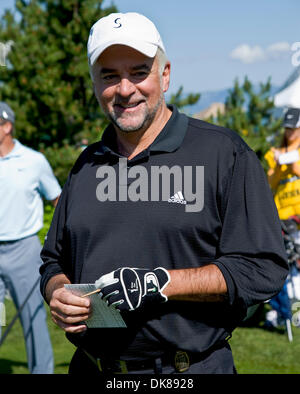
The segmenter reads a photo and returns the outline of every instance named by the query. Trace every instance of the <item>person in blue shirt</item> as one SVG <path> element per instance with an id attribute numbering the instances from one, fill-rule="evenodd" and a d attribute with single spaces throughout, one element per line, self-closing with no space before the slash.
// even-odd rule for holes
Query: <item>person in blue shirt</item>
<path id="1" fill-rule="evenodd" d="M 39 269 L 41 262 L 40 256 L 41 246 L 37 233 L 43 226 L 43 198 L 51 201 L 55 207 L 61 192 L 61 188 L 55 177 L 49 164 L 44 155 L 23 145 L 17 140 L 13 138 L 13 132 L 15 120 L 15 115 L 12 109 L 4 102 L 0 102 L 0 239 L 0 303 L 4 302 L 5 293 L 8 290 L 18 310 L 30 292 L 34 288 L 20 315 L 26 347 L 28 367 L 32 374 L 53 374 L 53 353 L 46 320 L 46 313 L 38 285 Z"/>

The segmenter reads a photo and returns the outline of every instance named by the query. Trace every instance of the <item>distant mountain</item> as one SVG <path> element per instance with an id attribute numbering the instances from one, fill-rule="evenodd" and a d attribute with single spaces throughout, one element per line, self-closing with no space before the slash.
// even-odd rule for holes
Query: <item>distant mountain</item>
<path id="1" fill-rule="evenodd" d="M 230 88 L 226 89 L 223 89 L 215 91 L 210 91 L 200 92 L 201 96 L 198 102 L 192 106 L 188 106 L 184 108 L 185 113 L 193 115 L 198 113 L 203 110 L 207 108 L 213 103 L 225 103 L 226 98 L 230 89 Z M 279 87 L 277 86 L 272 86 L 271 91 L 271 96 L 272 96 L 278 91 Z M 259 90 L 259 85 L 257 85 L 256 87 L 255 85 L 255 90 Z M 198 92 L 194 92 L 192 93 L 196 93 Z"/>
<path id="2" fill-rule="evenodd" d="M 207 108 L 213 103 L 219 102 L 220 103 L 225 103 L 226 98 L 228 94 L 229 89 L 221 89 L 223 90 L 201 92 L 201 96 L 198 102 L 195 104 L 191 106 L 185 108 L 185 112 L 187 113 L 194 114 L 199 112 Z"/>

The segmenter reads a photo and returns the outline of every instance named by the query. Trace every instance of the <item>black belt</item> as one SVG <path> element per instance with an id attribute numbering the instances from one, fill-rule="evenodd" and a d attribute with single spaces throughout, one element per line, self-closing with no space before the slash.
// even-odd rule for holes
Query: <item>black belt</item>
<path id="1" fill-rule="evenodd" d="M 187 352 L 182 350 L 178 350 L 173 352 L 164 354 L 158 357 L 144 360 L 116 360 L 104 357 L 95 357 L 85 350 L 82 349 L 89 359 L 94 363 L 101 373 L 109 374 L 125 374 L 131 371 L 141 371 L 151 369 L 155 371 L 158 374 L 162 373 L 162 367 L 171 366 L 178 372 L 184 372 L 188 370 L 191 365 L 203 360 L 216 350 L 224 347 L 227 343 L 227 337 L 226 340 L 221 341 L 214 345 L 204 352 L 198 353 Z"/>
<path id="2" fill-rule="evenodd" d="M 1 241 L 0 239 L 0 245 L 6 245 L 14 243 L 18 241 L 19 240 L 13 240 Z"/>
<path id="3" fill-rule="evenodd" d="M 1 241 L 0 239 L 0 245 L 6 245 L 15 243 L 26 239 L 37 235 L 35 234 L 33 234 L 22 238 L 11 240 L 7 240 Z"/>
<path id="4" fill-rule="evenodd" d="M 290 182 L 293 182 L 300 179 L 300 177 L 296 176 L 293 176 L 293 177 L 280 180 L 279 183 L 280 184 L 282 185 Z"/>

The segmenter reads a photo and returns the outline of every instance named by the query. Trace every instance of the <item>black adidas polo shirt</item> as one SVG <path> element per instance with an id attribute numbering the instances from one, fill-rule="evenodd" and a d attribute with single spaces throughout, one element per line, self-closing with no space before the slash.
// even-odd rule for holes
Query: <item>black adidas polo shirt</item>
<path id="1" fill-rule="evenodd" d="M 287 274 L 287 265 L 276 208 L 263 170 L 255 154 L 235 132 L 181 114 L 172 106 L 172 116 L 162 131 L 148 148 L 129 161 L 116 152 L 114 127 L 110 126 L 105 130 L 102 140 L 88 147 L 80 156 L 71 172 L 56 209 L 50 229 L 41 254 L 43 260 L 41 285 L 42 293 L 49 278 L 57 273 L 66 273 L 73 283 L 92 283 L 102 275 L 123 266 L 155 269 L 160 266 L 170 269 L 197 267 L 210 263 L 216 264 L 224 275 L 229 291 L 229 300 L 225 303 L 169 301 L 150 310 L 139 310 L 123 314 L 129 328 L 123 329 L 88 329 L 85 333 L 69 335 L 70 340 L 83 345 L 95 354 L 108 352 L 124 358 L 143 358 L 148 354 L 159 354 L 166 349 L 181 349 L 196 352 L 202 352 L 229 334 L 244 317 L 248 306 L 270 298 L 280 290 Z"/>

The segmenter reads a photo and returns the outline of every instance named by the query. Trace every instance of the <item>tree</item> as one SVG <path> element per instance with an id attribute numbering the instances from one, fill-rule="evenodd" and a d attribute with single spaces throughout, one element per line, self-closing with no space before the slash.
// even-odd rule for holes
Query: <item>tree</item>
<path id="1" fill-rule="evenodd" d="M 278 139 L 281 131 L 282 131 L 281 120 L 274 117 L 274 103 L 270 95 L 271 85 L 270 79 L 265 83 L 260 84 L 258 92 L 256 92 L 252 84 L 246 76 L 241 87 L 237 79 L 235 80 L 233 88 L 229 92 L 225 102 L 225 114 L 219 114 L 215 120 L 211 120 L 218 124 L 231 129 L 237 131 L 246 142 L 257 154 L 259 158 L 263 161 L 263 157 L 269 148 L 274 139 Z"/>
<path id="2" fill-rule="evenodd" d="M 86 51 L 86 46 L 90 28 L 99 18 L 117 10 L 114 6 L 102 9 L 102 0 L 34 0 L 30 1 L 18 0 L 16 4 L 17 15 L 7 10 L 0 22 L 0 42 L 6 42 L 12 40 L 14 44 L 8 56 L 7 67 L 0 67 L 0 100 L 8 102 L 17 114 L 16 121 L 16 135 L 25 143 L 37 149 L 41 143 L 49 146 L 56 142 L 60 144 L 68 142 L 72 144 L 84 137 L 92 142 L 98 138 L 106 123 L 93 93 L 91 80 L 89 74 Z"/>
<path id="3" fill-rule="evenodd" d="M 183 91 L 183 86 L 180 86 L 178 90 L 175 94 L 172 94 L 170 98 L 168 103 L 176 105 L 179 109 L 181 109 L 187 106 L 190 106 L 196 104 L 199 100 L 200 99 L 200 95 L 199 93 L 195 94 L 191 93 L 189 94 L 184 98 L 182 97 Z"/>

